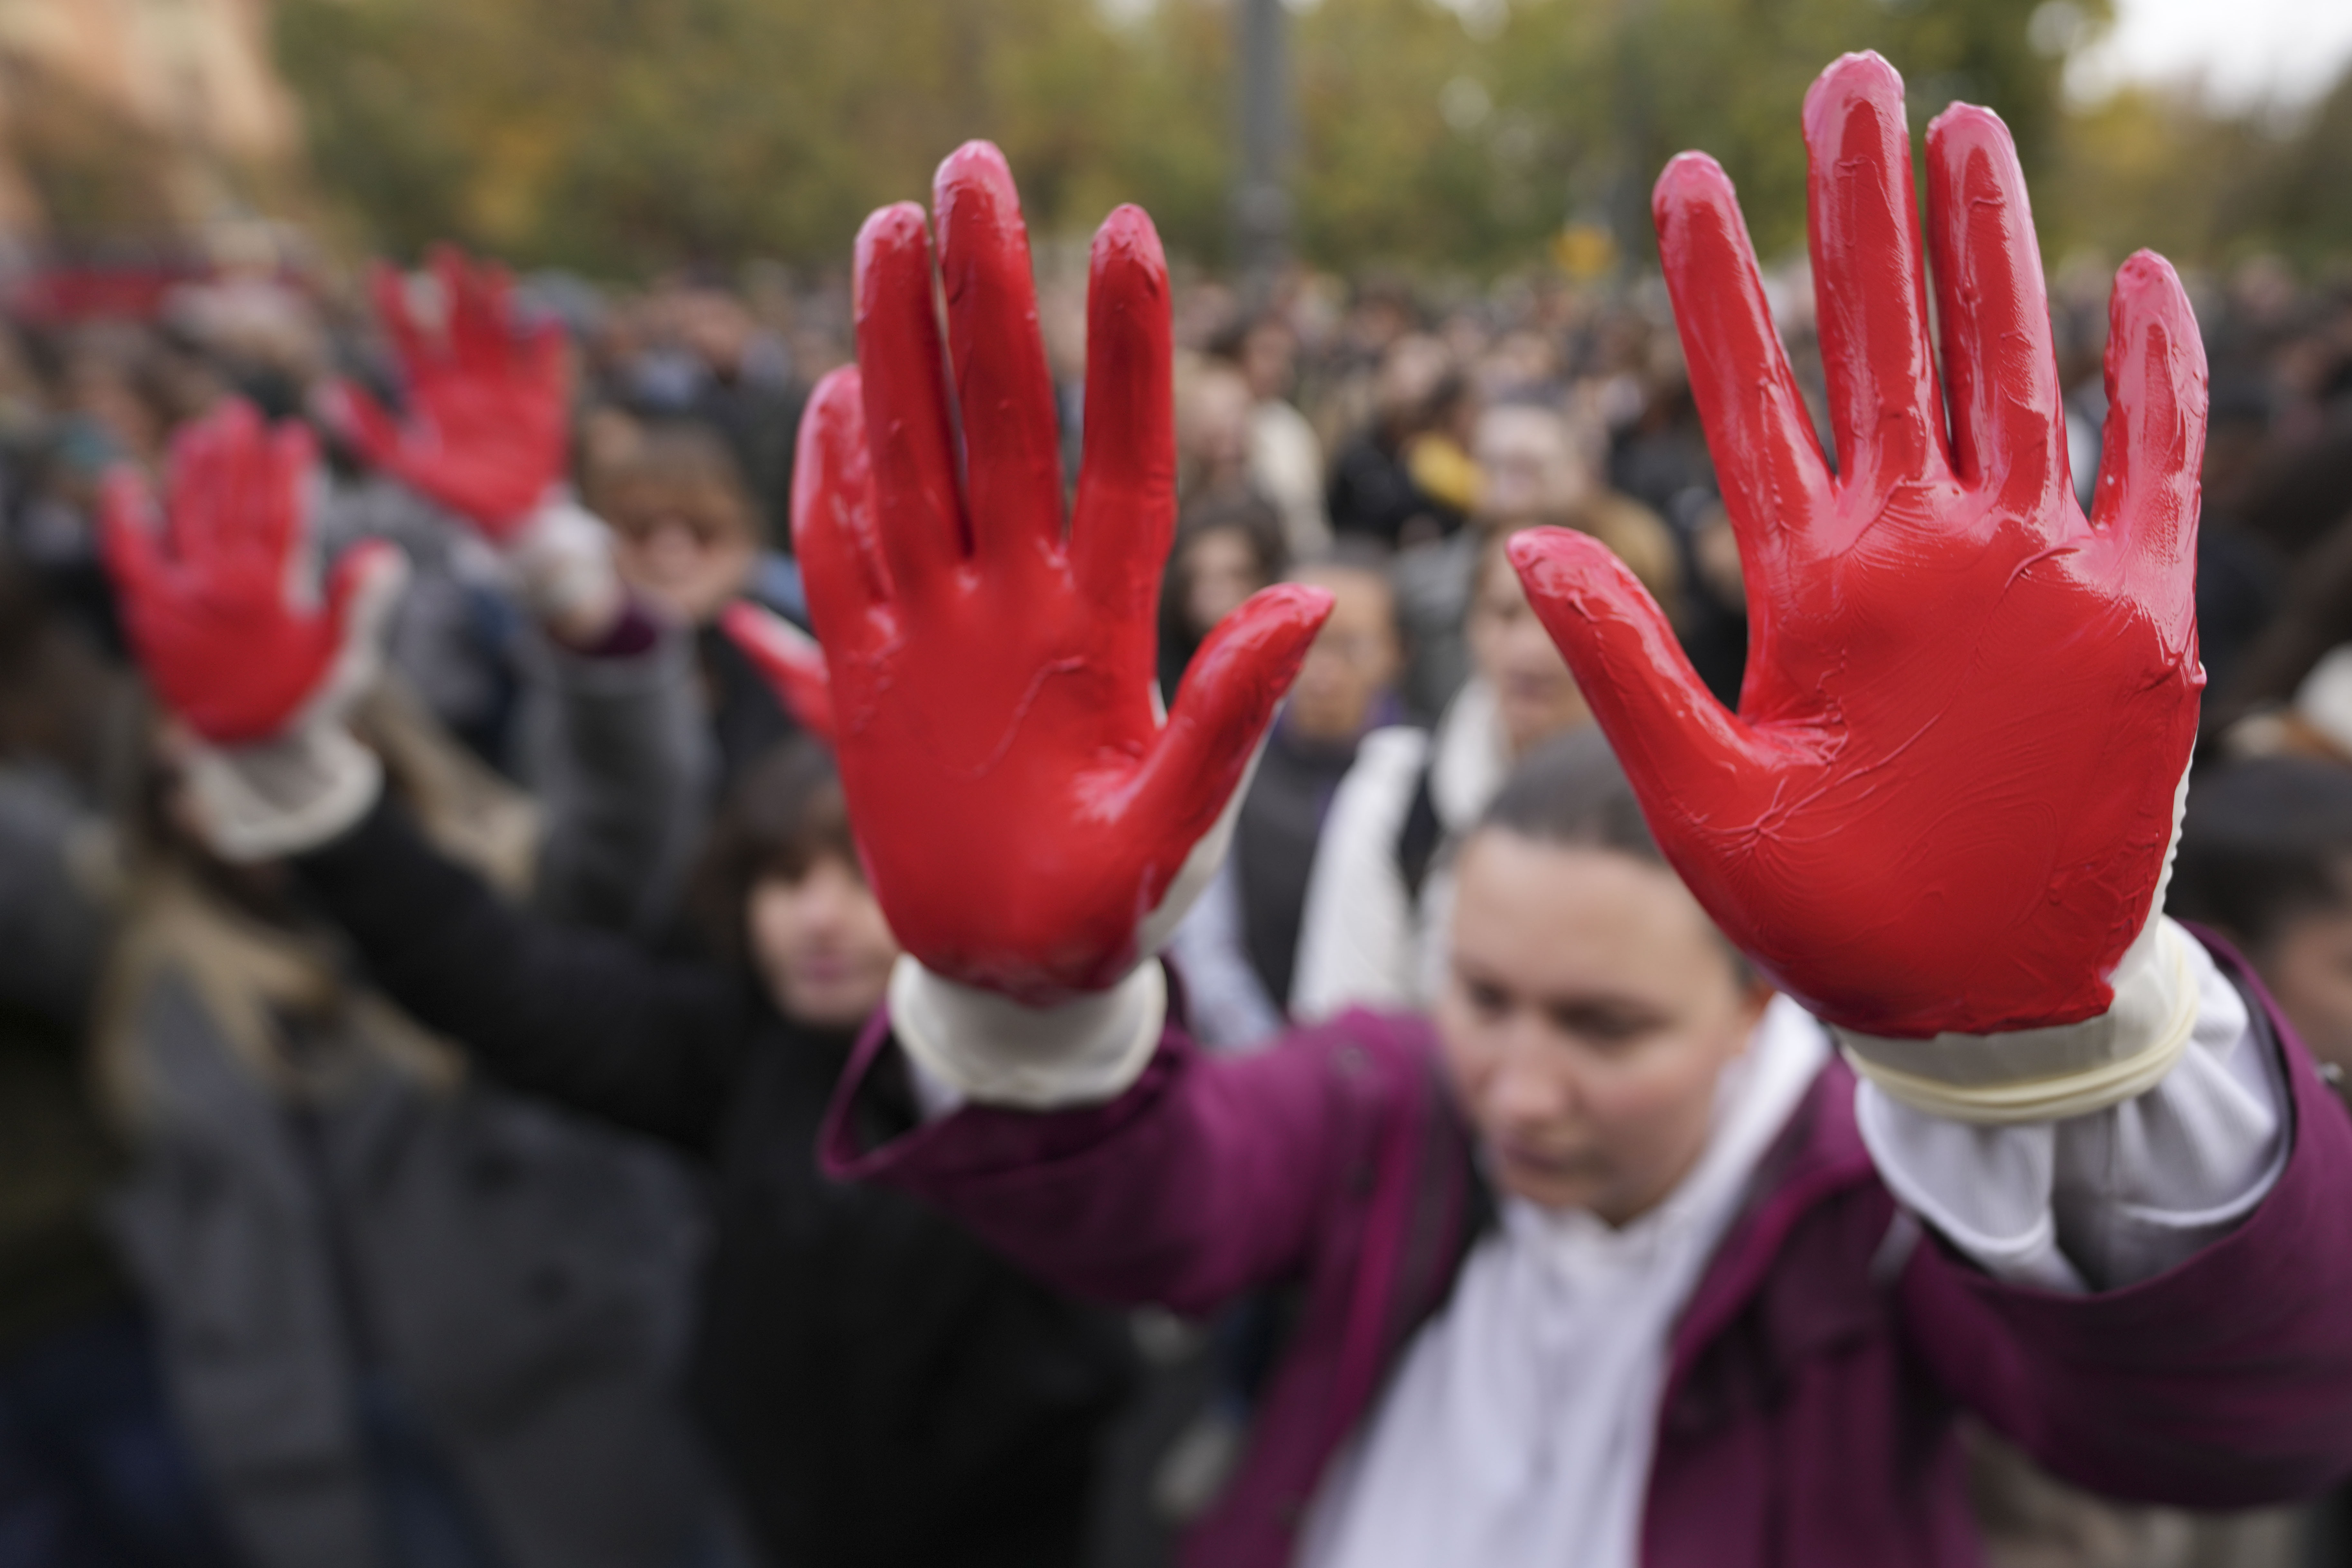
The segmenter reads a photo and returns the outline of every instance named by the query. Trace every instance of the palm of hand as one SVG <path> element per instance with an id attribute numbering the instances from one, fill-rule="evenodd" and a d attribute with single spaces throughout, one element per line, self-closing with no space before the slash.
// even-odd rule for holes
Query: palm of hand
<path id="1" fill-rule="evenodd" d="M 372 281 L 377 308 L 399 357 L 410 403 L 409 421 L 403 426 L 354 387 L 342 389 L 342 403 L 352 435 L 368 458 L 433 499 L 472 521 L 497 541 L 505 538 L 526 520 L 562 476 L 566 460 L 564 370 L 562 335 L 551 323 L 523 329 L 515 323 L 509 280 L 494 267 L 470 267 L 456 251 L 442 249 L 430 261 L 442 305 L 440 330 L 432 332 L 419 319 L 397 271 L 379 267 Z"/>
<path id="2" fill-rule="evenodd" d="M 308 429 L 291 424 L 272 433 L 247 404 L 236 402 L 183 430 L 173 443 L 167 513 L 159 520 L 141 482 L 127 470 L 109 476 L 101 517 L 109 569 L 116 580 L 131 640 L 166 706 L 205 739 L 226 746 L 265 740 L 279 733 L 323 685 L 343 643 L 343 616 L 352 588 L 385 547 L 365 547 L 339 562 L 323 596 L 300 570 L 302 499 L 316 457 Z"/>
<path id="3" fill-rule="evenodd" d="M 2106 978 L 2148 917 L 2196 727 L 2199 688 L 2192 591 L 2198 462 L 2203 426 L 2202 351 L 2177 282 L 2158 257 L 2134 257 L 2117 283 L 2108 366 L 2111 414 L 2095 519 L 2072 495 L 2047 311 L 2022 183 L 2005 131 L 1985 110 L 1954 110 L 1930 129 L 1930 216 L 1950 408 L 1950 439 L 1926 334 L 1925 292 L 1898 79 L 1875 57 L 1850 57 L 1825 74 L 1806 105 L 1821 330 L 1842 470 L 1828 472 L 1774 333 L 1730 186 L 1711 162 L 1686 154 L 1660 179 L 1660 238 L 1697 397 L 1742 552 L 1750 601 L 1750 662 L 1736 718 L 1707 699 L 1632 582 L 1579 541 L 1524 540 L 1513 552 L 1633 779 L 1664 850 L 1718 924 L 1780 984 L 1827 1018 L 1876 1034 L 1979 1033 L 2081 1020 L 2109 1005 Z"/>
<path id="4" fill-rule="evenodd" d="M 1039 1005 L 1113 985 L 1150 945 L 1145 926 L 1236 789 L 1257 738 L 1329 605 L 1317 590 L 1271 588 L 1234 612 L 1202 649 L 1165 725 L 1153 709 L 1153 609 L 1174 515 L 1170 330 L 1166 269 L 1148 219 L 1132 208 L 1115 213 L 1097 237 L 1090 281 L 1085 460 L 1066 537 L 1052 392 L 1035 322 L 1027 248 L 1009 174 L 994 149 L 972 143 L 941 166 L 937 201 L 949 342 L 940 344 L 922 210 L 910 204 L 877 212 L 858 238 L 858 366 L 826 378 L 804 416 L 794 496 L 794 534 L 827 666 L 835 742 L 852 820 L 871 883 L 901 944 L 937 974 Z M 960 465 L 940 367 L 951 363 L 967 460 Z"/>

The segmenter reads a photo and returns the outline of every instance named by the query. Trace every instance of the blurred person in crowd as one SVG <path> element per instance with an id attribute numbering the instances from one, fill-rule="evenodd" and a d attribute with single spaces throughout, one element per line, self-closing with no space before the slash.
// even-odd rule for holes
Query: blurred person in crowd
<path id="1" fill-rule="evenodd" d="M 1201 1039 L 1213 1048 L 1236 1050 L 1263 1045 L 1286 1027 L 1307 888 L 1322 847 L 1335 794 L 1368 734 L 1399 720 L 1395 685 L 1403 664 L 1403 644 L 1387 560 L 1373 546 L 1344 539 L 1329 554 L 1293 569 L 1287 580 L 1322 588 L 1332 595 L 1333 611 L 1310 647 L 1292 692 L 1271 731 L 1236 820 L 1234 854 L 1171 940 L 1171 955 L 1182 976 Z"/>
<path id="2" fill-rule="evenodd" d="M 1342 444 L 1335 459 L 1328 498 L 1329 519 L 1336 533 L 1363 535 L 1393 549 L 1441 537 L 1458 528 L 1471 498 L 1464 463 L 1455 462 L 1470 393 L 1443 340 L 1431 335 L 1409 334 L 1391 341 L 1378 361 L 1370 421 Z M 1444 493 L 1433 495 L 1430 483 Z"/>
<path id="3" fill-rule="evenodd" d="M 528 800 L 456 746 L 396 680 L 373 680 L 394 584 L 394 551 L 369 541 L 328 580 L 317 549 L 316 470 L 306 434 L 233 403 L 174 435 L 167 507 L 158 511 L 128 470 L 110 478 L 104 517 L 108 565 L 152 684 L 169 696 L 208 670 L 249 693 L 321 656 L 253 618 L 271 605 L 362 625 L 318 712 L 355 710 L 373 752 L 289 747 L 260 787 L 229 778 L 217 747 L 174 716 L 159 724 L 134 824 L 131 879 L 93 1045 L 135 1161 L 114 1210 L 124 1256 L 162 1329 L 168 1384 L 242 1550 L 259 1565 L 378 1561 L 405 1568 L 693 1568 L 723 1561 L 724 1511 L 674 1397 L 700 1235 L 691 1185 L 663 1152 L 488 1087 L 354 968 L 299 885 L 275 867 L 271 803 L 290 787 L 365 763 L 368 781 L 386 777 L 444 847 L 564 918 L 625 921 L 701 805 L 675 715 L 692 705 L 690 648 L 619 583 L 604 528 L 572 507 L 534 511 L 520 527 L 476 492 L 425 484 L 396 431 L 376 431 L 371 449 L 432 494 L 470 497 L 464 516 L 541 635 L 558 738 L 544 794 Z M 457 314 L 466 376 L 533 388 L 542 402 L 496 422 L 442 421 L 426 454 L 467 474 L 544 465 L 521 488 L 544 497 L 562 452 L 521 434 L 558 428 L 562 387 L 544 375 L 543 341 L 509 335 L 489 282 L 445 272 L 489 293 Z M 169 640 L 189 625 L 230 627 L 218 645 L 192 653 Z M 428 407 L 453 389 L 439 379 L 414 395 Z"/>
<path id="4" fill-rule="evenodd" d="M 620 941 L 526 915 L 428 840 L 427 831 L 388 798 L 298 855 L 300 883 L 341 925 L 394 1000 L 463 1048 L 499 1084 L 675 1145 L 713 1167 L 713 1243 L 688 1381 L 692 1407 L 745 1507 L 761 1548 L 780 1563 L 934 1566 L 1076 1563 L 1098 1431 L 1126 1386 L 1129 1354 L 1118 1320 L 1043 1290 L 912 1199 L 828 1183 L 814 1168 L 814 1133 L 858 1026 L 880 1001 L 898 950 L 861 874 L 831 761 L 813 740 L 789 740 L 739 778 L 712 833 L 698 900 L 726 963 L 665 964 Z"/>
<path id="5" fill-rule="evenodd" d="M 1593 462 L 1567 420 L 1551 407 L 1507 402 L 1486 410 L 1476 423 L 1472 450 L 1477 466 L 1476 504 L 1467 529 L 1402 552 L 1395 567 L 1402 613 L 1413 653 L 1403 692 L 1412 711 L 1427 716 L 1442 712 L 1471 674 L 1465 628 L 1475 573 L 1491 538 L 1536 526 L 1568 526 L 1596 536 L 1630 566 L 1672 618 L 1681 606 L 1681 572 L 1673 535 L 1647 507 L 1599 484 Z"/>
<path id="6" fill-rule="evenodd" d="M 2342 1086 L 2352 1069 L 2352 765 L 2306 757 L 2276 756 L 2215 768 L 2200 775 L 2189 800 L 2167 901 L 2168 913 L 2210 927 L 2237 946 L 2259 974 L 2296 1030 Z"/>
<path id="7" fill-rule="evenodd" d="M 1163 698 L 1171 704 L 1183 673 L 1210 631 L 1253 593 L 1281 578 L 1289 562 L 1279 518 L 1270 504 L 1252 492 L 1234 497 L 1211 495 L 1187 506 L 1180 514 L 1162 583 L 1159 614 L 1158 664 Z"/>
<path id="8" fill-rule="evenodd" d="M 1228 502 L 1249 496 L 1271 500 L 1258 486 L 1252 466 L 1252 416 L 1254 394 L 1247 378 L 1228 360 L 1202 356 L 1183 360 L 1176 377 L 1175 402 L 1179 495 L 1187 501 Z"/>
<path id="9" fill-rule="evenodd" d="M 1249 473 L 1255 487 L 1275 504 L 1282 516 L 1286 544 L 1294 560 L 1312 559 L 1328 548 L 1333 535 L 1325 507 L 1327 479 L 1321 443 L 1312 424 L 1292 401 L 1297 390 L 1297 334 L 1282 316 L 1265 312 L 1220 344 L 1220 354 L 1237 367 L 1254 399 L 1248 415 Z"/>
<path id="10" fill-rule="evenodd" d="M 236 1558 L 168 1398 L 152 1330 L 102 1229 L 103 1199 L 119 1177 L 124 1154 L 93 1103 L 84 1039 L 113 931 L 119 866 L 102 801 L 120 768 L 120 733 L 136 708 L 127 684 L 46 603 L 30 579 L 0 555 L 0 1564 L 6 1568 L 228 1568 Z"/>
<path id="11" fill-rule="evenodd" d="M 797 727 L 735 643 L 716 624 L 720 611 L 739 596 L 751 596 L 792 616 L 804 620 L 797 571 L 789 559 L 765 550 L 761 523 L 728 444 L 709 428 L 690 421 L 636 422 L 604 411 L 593 415 L 583 452 L 585 497 L 614 533 L 614 560 L 623 580 L 674 622 L 693 631 L 720 777 L 730 779 Z"/>
<path id="12" fill-rule="evenodd" d="M 645 308 L 646 339 L 625 368 L 623 405 L 648 419 L 695 420 L 719 432 L 733 455 L 759 535 L 781 537 L 789 529 L 790 480 L 793 443 L 806 389 L 795 372 L 789 347 L 781 336 L 761 325 L 736 294 L 701 279 L 675 279 L 655 291 Z"/>
<path id="13" fill-rule="evenodd" d="M 1589 724 L 1591 716 L 1571 674 L 1537 618 L 1503 548 L 1507 533 L 1485 536 L 1464 632 L 1475 674 L 1450 702 L 1433 732 L 1396 725 L 1368 735 L 1333 799 L 1322 847 L 1308 882 L 1289 1011 L 1299 1022 L 1320 1022 L 1352 1006 L 1414 1008 L 1433 1001 L 1444 971 L 1444 939 L 1453 895 L 1454 852 L 1514 766 L 1548 740 Z"/>

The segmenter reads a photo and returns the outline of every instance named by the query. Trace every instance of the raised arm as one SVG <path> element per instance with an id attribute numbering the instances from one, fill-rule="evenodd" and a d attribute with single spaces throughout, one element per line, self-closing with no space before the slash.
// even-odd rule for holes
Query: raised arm
<path id="1" fill-rule="evenodd" d="M 343 717 L 381 664 L 377 640 L 402 571 L 397 553 L 381 545 L 359 546 L 320 580 L 306 500 L 316 489 L 309 436 L 299 425 L 268 430 L 250 408 L 236 403 L 183 431 L 173 444 L 167 506 L 159 509 L 128 473 L 110 480 L 103 521 L 107 554 L 134 650 L 163 703 L 187 732 L 185 778 L 197 826 L 220 855 L 239 862 L 301 855 L 314 888 L 354 937 L 375 978 L 422 1020 L 464 1042 L 499 1076 L 622 1123 L 688 1144 L 704 1144 L 719 1111 L 745 1029 L 740 998 L 720 975 L 655 966 L 621 941 L 561 929 L 504 904 L 480 882 L 437 856 L 382 802 L 382 768 L 346 729 Z"/>
<path id="2" fill-rule="evenodd" d="M 1666 280 L 1751 592 L 1749 664 L 1737 714 L 1709 697 L 1632 575 L 1588 538 L 1549 531 L 1516 540 L 1512 557 L 1633 781 L 1659 844 L 1718 925 L 1774 981 L 1827 1020 L 1861 1075 L 1859 1122 L 1887 1186 L 1939 1232 L 1905 1275 L 1922 1353 L 1951 1388 L 2077 1479 L 2110 1490 L 2215 1503 L 2283 1493 L 2351 1464 L 2352 1349 L 2339 1299 L 2352 1284 L 2352 1249 L 2309 1197 L 2352 1175 L 2352 1132 L 2288 1041 L 2259 1020 L 2203 946 L 2159 914 L 2202 686 L 2192 595 L 2206 373 L 2195 320 L 2170 267 L 2142 252 L 2117 277 L 2105 366 L 2110 411 L 2094 511 L 2074 504 L 2045 295 L 2022 177 L 2006 131 L 1989 110 L 1956 106 L 1929 127 L 1927 245 L 1921 245 L 1900 78 L 1869 54 L 1834 63 L 1806 99 L 1812 255 L 1837 466 L 1819 449 L 1771 321 L 1737 202 L 1719 167 L 1692 153 L 1668 165 L 1654 197 Z M 1945 377 L 1928 341 L 1930 258 Z M 2260 1282 L 2260 1302 L 2233 1299 L 2229 1277 Z"/>
<path id="3" fill-rule="evenodd" d="M 856 243 L 857 365 L 828 376 L 811 399 L 795 470 L 794 519 L 851 821 L 876 894 L 906 951 L 891 987 L 887 1033 L 855 1066 L 827 1145 L 836 1167 L 915 1186 L 1066 1283 L 1189 1300 L 1276 1267 L 1302 1246 L 1329 1170 L 1328 1085 L 1313 1071 L 1245 1093 L 1246 1066 L 1202 1061 L 1165 1029 L 1167 986 L 1155 953 L 1223 855 L 1232 810 L 1266 725 L 1328 607 L 1328 595 L 1294 584 L 1258 593 L 1212 634 L 1163 719 L 1154 698 L 1154 608 L 1175 514 L 1170 294 L 1159 240 L 1139 209 L 1115 211 L 1095 238 L 1089 284 L 1085 455 L 1066 520 L 1052 392 L 1036 321 L 1027 242 L 1009 171 L 994 148 L 973 142 L 941 165 L 936 189 L 937 254 L 921 208 L 907 204 L 874 214 Z M 859 1113 L 862 1092 L 900 1051 L 940 1101 L 963 1109 L 884 1146 Z M 807 670 L 737 617 L 775 677 L 807 695 Z"/>

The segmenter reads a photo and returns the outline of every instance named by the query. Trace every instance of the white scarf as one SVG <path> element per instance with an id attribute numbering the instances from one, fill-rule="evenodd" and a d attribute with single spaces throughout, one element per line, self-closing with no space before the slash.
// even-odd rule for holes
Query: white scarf
<path id="1" fill-rule="evenodd" d="M 1507 1198 L 1500 1227 L 1472 1249 L 1446 1309 L 1419 1330 L 1376 1407 L 1324 1479 L 1303 1540 L 1302 1568 L 1634 1568 L 1672 1330 L 1734 1215 L 1751 1174 L 1822 1068 L 1828 1046 L 1821 1025 L 1784 997 L 1771 1002 L 1745 1054 L 1725 1070 L 1718 1085 L 1715 1129 L 1697 1164 L 1662 1205 L 1622 1229 L 1582 1211 L 1554 1212 Z"/>

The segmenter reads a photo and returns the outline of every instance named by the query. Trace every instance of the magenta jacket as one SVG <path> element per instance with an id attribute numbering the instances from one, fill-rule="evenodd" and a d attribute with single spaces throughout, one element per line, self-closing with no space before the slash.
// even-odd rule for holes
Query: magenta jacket
<path id="1" fill-rule="evenodd" d="M 2075 1483 L 2124 1499 L 2223 1509 L 2308 1496 L 2352 1472 L 2352 1123 L 2234 954 L 2215 956 L 2250 998 L 2262 1048 L 2283 1053 L 2292 1087 L 2294 1146 L 2279 1183 L 2240 1228 L 2170 1273 L 2112 1293 L 2068 1298 L 1998 1283 L 1897 1213 L 1856 1132 L 1849 1070 L 1827 1066 L 1769 1153 L 1676 1329 L 1643 1524 L 1648 1568 L 1871 1568 L 1979 1564 L 1953 1422 L 1966 1407 Z M 1329 1458 L 1369 1408 L 1410 1337 L 1446 1296 L 1485 1210 L 1465 1130 L 1439 1079 L 1434 1039 L 1422 1019 L 1353 1012 L 1244 1060 L 1210 1059 L 1172 1025 L 1141 1079 L 1110 1104 L 1046 1115 L 976 1107 L 888 1139 L 874 1072 L 896 1049 L 878 1018 L 852 1060 L 824 1134 L 823 1158 L 837 1175 L 886 1180 L 934 1202 L 1049 1281 L 1076 1291 L 1200 1314 L 1254 1287 L 1297 1284 L 1305 1305 L 1234 1484 L 1186 1542 L 1186 1563 L 1205 1568 L 1281 1568 Z"/>

